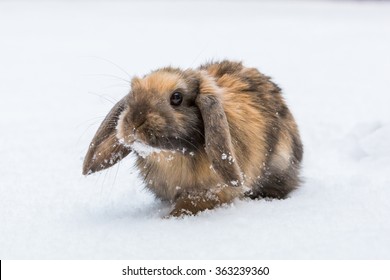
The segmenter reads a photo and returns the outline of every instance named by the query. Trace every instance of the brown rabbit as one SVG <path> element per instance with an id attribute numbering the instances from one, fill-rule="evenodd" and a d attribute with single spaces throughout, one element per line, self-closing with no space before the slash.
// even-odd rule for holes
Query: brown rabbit
<path id="1" fill-rule="evenodd" d="M 141 78 L 133 77 L 130 93 L 117 103 L 102 123 L 92 141 L 84 161 L 83 174 L 89 174 L 110 167 L 133 151 L 137 157 L 137 165 L 146 185 L 157 197 L 175 204 L 171 216 L 191 215 L 246 196 L 253 198 L 262 197 L 283 198 L 298 186 L 300 163 L 302 159 L 303 150 L 297 126 L 281 95 L 280 88 L 254 68 L 246 68 L 240 62 L 223 61 L 203 65 L 196 69 L 182 70 L 170 67 L 157 70 Z"/>

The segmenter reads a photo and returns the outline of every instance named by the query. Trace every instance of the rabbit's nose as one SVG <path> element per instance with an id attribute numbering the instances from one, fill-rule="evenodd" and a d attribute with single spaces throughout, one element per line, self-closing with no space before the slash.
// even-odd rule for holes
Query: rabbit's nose
<path id="1" fill-rule="evenodd" d="M 138 128 L 140 127 L 146 122 L 148 113 L 150 109 L 148 105 L 141 102 L 135 102 L 131 104 L 130 109 L 130 115 L 129 113 L 130 122 L 128 123 L 131 123 L 133 127 Z"/>
<path id="2" fill-rule="evenodd" d="M 134 129 L 136 130 L 141 127 L 141 126 L 145 124 L 146 120 L 146 114 L 143 112 L 139 112 L 137 117 L 136 115 L 134 119 L 133 118 Z"/>

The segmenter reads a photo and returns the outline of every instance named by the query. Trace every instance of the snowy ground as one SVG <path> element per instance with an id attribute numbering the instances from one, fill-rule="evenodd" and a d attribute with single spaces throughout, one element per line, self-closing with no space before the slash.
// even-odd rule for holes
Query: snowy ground
<path id="1" fill-rule="evenodd" d="M 0 212 L 0 259 L 313 259 L 369 259 L 390 258 L 390 29 L 390 2 L 232 2 L 136 2 L 122 1 L 50 2 L 0 2 Z M 285 201 L 238 201 L 232 205 L 180 220 L 164 220 L 160 218 L 170 209 L 144 190 L 130 157 L 106 172 L 87 177 L 81 175 L 82 160 L 94 132 L 114 101 L 127 93 L 129 75 L 142 74 L 162 66 L 194 67 L 212 58 L 239 59 L 269 75 L 284 89 L 286 99 L 299 124 L 305 147 L 304 173 L 305 183 Z M 128 75 L 113 64 L 125 69 Z"/>

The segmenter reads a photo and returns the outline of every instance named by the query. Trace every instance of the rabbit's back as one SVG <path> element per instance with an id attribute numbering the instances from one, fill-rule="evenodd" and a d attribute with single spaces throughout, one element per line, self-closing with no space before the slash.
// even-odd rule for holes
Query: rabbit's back
<path id="1" fill-rule="evenodd" d="M 299 182 L 299 169 L 303 153 L 303 149 L 296 123 L 281 94 L 281 89 L 266 76 L 262 74 L 255 68 L 247 68 L 238 62 L 224 61 L 220 63 L 212 63 L 201 66 L 200 69 L 207 72 L 221 89 L 221 98 L 228 122 L 236 159 L 245 179 L 245 184 L 251 188 L 250 196 L 255 197 L 261 196 L 283 198 L 292 190 L 296 188 Z"/>

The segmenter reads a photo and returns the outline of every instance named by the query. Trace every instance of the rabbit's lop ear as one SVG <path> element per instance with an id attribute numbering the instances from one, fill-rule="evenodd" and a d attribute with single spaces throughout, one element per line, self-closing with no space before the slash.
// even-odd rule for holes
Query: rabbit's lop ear
<path id="1" fill-rule="evenodd" d="M 202 73 L 201 78 L 199 92 L 196 100 L 196 104 L 200 110 L 204 122 L 205 142 L 205 149 L 208 157 L 212 164 L 212 167 L 226 184 L 230 186 L 241 186 L 243 179 L 240 169 L 236 161 L 231 139 L 228 122 L 219 96 L 220 94 L 220 89 L 216 84 L 214 80 L 206 74 Z"/>
<path id="2" fill-rule="evenodd" d="M 120 114 L 122 113 L 125 108 L 125 98 L 123 98 L 113 107 L 100 126 L 92 140 L 84 160 L 83 169 L 83 175 L 88 175 L 93 173 L 110 167 L 122 159 L 130 153 L 131 149 L 120 143 L 116 136 L 116 128 Z"/>

